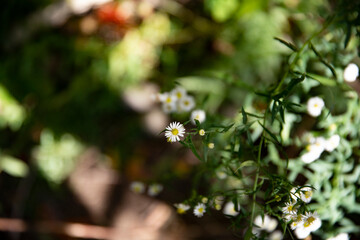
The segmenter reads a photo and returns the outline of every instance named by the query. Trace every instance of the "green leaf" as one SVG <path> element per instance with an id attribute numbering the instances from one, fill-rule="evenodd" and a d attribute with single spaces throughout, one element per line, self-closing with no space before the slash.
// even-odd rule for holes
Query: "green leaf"
<path id="1" fill-rule="evenodd" d="M 298 49 L 295 45 L 284 40 L 276 37 L 274 39 L 280 42 L 285 45 L 292 50 L 296 52 L 298 51 Z"/>
<path id="2" fill-rule="evenodd" d="M 344 49 L 346 49 L 346 46 L 347 48 L 349 42 L 351 38 L 352 33 L 351 29 L 352 31 L 351 25 L 348 21 L 347 23 L 347 27 L 346 36 L 344 43 Z"/>
<path id="3" fill-rule="evenodd" d="M 311 43 L 310 42 L 310 47 L 313 51 L 315 54 L 323 64 L 329 68 L 335 78 L 337 78 L 335 69 L 326 61 L 316 49 L 314 45 Z"/>
<path id="4" fill-rule="evenodd" d="M 279 141 L 275 135 L 271 132 L 263 125 L 259 122 L 258 122 L 263 128 L 271 137 L 277 144 L 281 145 Z"/>
<path id="5" fill-rule="evenodd" d="M 243 107 L 242 106 L 242 110 L 241 110 L 243 118 L 243 124 L 246 124 L 247 122 L 247 115 Z"/>
<path id="6" fill-rule="evenodd" d="M 275 95 L 274 98 L 275 99 L 277 100 L 284 97 L 287 97 L 296 85 L 300 83 L 305 79 L 305 75 L 303 73 L 302 76 L 298 78 L 295 78 L 291 79 L 291 80 L 287 86 L 283 91 L 278 94 Z"/>
<path id="7" fill-rule="evenodd" d="M 308 73 L 305 75 L 315 80 L 324 85 L 329 86 L 336 86 L 337 82 L 335 80 L 325 77 L 310 73 Z"/>

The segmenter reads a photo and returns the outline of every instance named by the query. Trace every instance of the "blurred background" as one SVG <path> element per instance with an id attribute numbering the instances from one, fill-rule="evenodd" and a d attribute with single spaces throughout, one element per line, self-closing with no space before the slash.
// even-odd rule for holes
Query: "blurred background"
<path id="1" fill-rule="evenodd" d="M 175 118 L 173 114 L 166 114 L 153 99 L 154 94 L 171 90 L 179 83 L 196 99 L 196 107 L 205 109 L 210 118 L 232 117 L 244 103 L 247 92 L 255 90 L 263 91 L 277 80 L 284 66 L 285 58 L 291 51 L 273 38 L 277 37 L 291 41 L 304 41 L 320 28 L 328 16 L 334 12 L 335 3 L 323 0 L 302 1 L 298 0 L 47 0 L 12 1 L 4 0 L 0 12 L 0 172 L 0 239 L 137 239 L 238 239 L 239 230 L 234 230 L 229 219 L 219 212 L 198 219 L 191 215 L 178 216 L 173 205 L 191 196 L 192 177 L 197 176 L 199 162 L 189 150 L 182 148 L 180 144 L 169 144 L 160 132 Z M 153 183 L 163 184 L 163 191 L 155 197 L 131 192 L 128 185 L 134 181 L 142 181 L 148 186 Z M 178 114 L 175 120 L 186 121 L 189 115 Z M 205 195 L 207 190 L 204 184 L 200 189 Z M 254 107 L 263 108 L 261 102 Z"/>

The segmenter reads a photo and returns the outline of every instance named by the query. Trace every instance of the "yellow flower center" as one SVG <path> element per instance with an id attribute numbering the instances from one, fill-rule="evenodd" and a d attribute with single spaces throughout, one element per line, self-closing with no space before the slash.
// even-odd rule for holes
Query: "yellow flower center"
<path id="1" fill-rule="evenodd" d="M 189 105 L 189 101 L 184 101 L 184 105 L 186 106 Z"/>
<path id="2" fill-rule="evenodd" d="M 167 97 L 166 100 L 167 103 L 171 103 L 172 101 L 171 97 Z"/>
<path id="3" fill-rule="evenodd" d="M 315 103 L 314 106 L 314 108 L 317 108 L 319 105 Z"/>
<path id="4" fill-rule="evenodd" d="M 305 198 L 307 199 L 311 197 L 312 195 L 312 191 L 305 191 L 304 195 L 305 193 Z"/>
<path id="5" fill-rule="evenodd" d="M 315 220 L 316 219 L 312 216 L 309 217 L 309 219 L 308 217 L 304 223 L 304 227 L 309 227 Z"/>
<path id="6" fill-rule="evenodd" d="M 177 92 L 176 95 L 179 99 L 183 96 L 182 95 L 181 92 Z"/>
<path id="7" fill-rule="evenodd" d="M 291 205 L 288 206 L 288 210 L 289 212 L 293 211 L 293 206 Z"/>
<path id="8" fill-rule="evenodd" d="M 177 213 L 181 214 L 185 213 L 185 210 L 182 208 L 178 208 L 177 211 Z"/>
<path id="9" fill-rule="evenodd" d="M 179 132 L 178 129 L 174 128 L 176 129 L 172 129 L 171 132 L 173 135 L 178 135 Z"/>
<path id="10" fill-rule="evenodd" d="M 200 213 L 203 213 L 204 211 L 204 207 L 203 209 L 202 207 L 198 209 L 199 214 Z"/>

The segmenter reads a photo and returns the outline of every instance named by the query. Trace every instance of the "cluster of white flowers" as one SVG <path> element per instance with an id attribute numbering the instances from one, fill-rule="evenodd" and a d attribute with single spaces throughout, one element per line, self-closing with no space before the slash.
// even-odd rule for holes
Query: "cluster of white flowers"
<path id="1" fill-rule="evenodd" d="M 158 94 L 154 96 L 154 99 L 162 103 L 162 108 L 165 113 L 172 113 L 176 112 L 178 113 L 191 111 L 195 106 L 195 102 L 194 97 L 188 95 L 185 89 L 179 86 L 169 91 L 171 92 L 158 93 Z"/>
<path id="2" fill-rule="evenodd" d="M 307 146 L 306 147 L 306 151 L 300 157 L 303 162 L 308 164 L 320 158 L 321 154 L 325 151 L 331 152 L 339 146 L 340 142 L 340 136 L 336 134 L 330 137 L 331 138 L 326 139 L 323 137 L 315 137 L 317 138 L 312 137 L 310 138 Z"/>
<path id="3" fill-rule="evenodd" d="M 207 202 L 207 197 L 206 200 L 204 199 L 195 206 L 193 210 L 193 214 L 198 217 L 202 217 L 205 214 L 206 210 L 206 204 L 205 206 L 204 202 Z M 186 213 L 190 208 L 191 207 L 187 204 L 181 203 L 177 204 L 174 204 L 174 205 L 177 209 L 177 213 L 182 214 Z"/>
<path id="4" fill-rule="evenodd" d="M 134 192 L 135 193 L 141 194 L 145 192 L 146 187 L 145 184 L 139 181 L 133 181 L 130 185 L 130 190 Z M 149 185 L 147 193 L 148 195 L 154 197 L 152 196 L 157 196 L 163 189 L 163 185 L 156 183 L 154 183 Z"/>
<path id="5" fill-rule="evenodd" d="M 281 231 L 277 230 L 278 231 L 274 231 L 276 228 L 278 224 L 278 221 L 275 219 L 265 214 L 263 217 L 259 215 L 254 219 L 254 225 L 255 225 L 252 230 L 253 234 L 257 236 L 261 235 L 261 231 L 265 231 L 269 233 L 271 233 L 268 237 L 268 239 L 275 240 L 279 240 L 283 239 L 283 235 Z"/>
<path id="6" fill-rule="evenodd" d="M 321 227 L 321 220 L 316 212 L 307 212 L 304 214 L 298 213 L 298 206 L 297 202 L 300 200 L 308 204 L 311 200 L 313 192 L 310 187 L 294 188 L 290 191 L 291 196 L 291 200 L 284 204 L 286 205 L 282 208 L 283 216 L 284 220 L 289 223 L 291 228 L 294 232 L 298 239 L 302 239 L 306 238 L 311 232 L 315 231 Z"/>

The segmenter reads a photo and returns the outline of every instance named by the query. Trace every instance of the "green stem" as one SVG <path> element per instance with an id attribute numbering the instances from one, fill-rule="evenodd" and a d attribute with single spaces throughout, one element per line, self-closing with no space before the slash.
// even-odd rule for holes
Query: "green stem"
<path id="1" fill-rule="evenodd" d="M 296 54 L 293 60 L 288 67 L 280 81 L 272 92 L 273 92 L 273 95 L 276 95 L 280 90 L 283 84 L 289 73 L 295 66 L 300 56 L 303 52 L 305 48 L 306 47 L 311 43 L 312 39 L 313 39 L 324 31 L 330 24 L 333 20 L 334 19 L 330 19 L 320 30 L 312 35 L 303 45 L 296 53 Z"/>
<path id="2" fill-rule="evenodd" d="M 251 216 L 250 223 L 250 227 L 252 230 L 253 226 L 254 219 L 256 200 L 256 190 L 258 185 L 258 181 L 260 173 L 260 167 L 261 153 L 263 144 L 265 137 L 265 130 L 263 130 L 261 137 L 257 158 L 257 170 L 255 178 L 255 180 L 253 188 L 253 196 Z M 263 122 L 263 126 L 265 126 L 266 122 L 266 115 L 268 111 L 268 109 L 266 109 L 264 116 Z"/>

